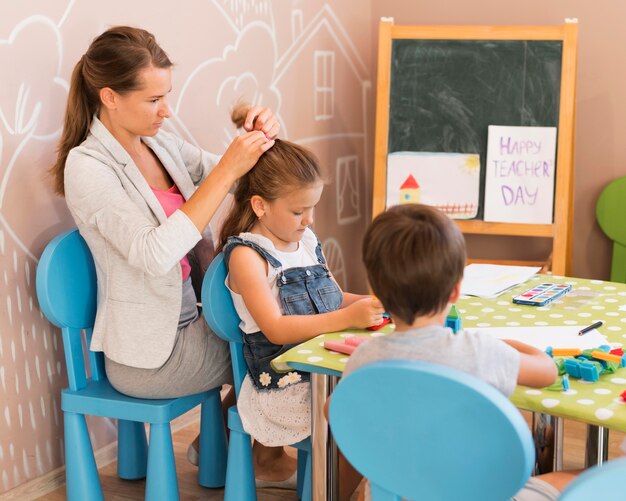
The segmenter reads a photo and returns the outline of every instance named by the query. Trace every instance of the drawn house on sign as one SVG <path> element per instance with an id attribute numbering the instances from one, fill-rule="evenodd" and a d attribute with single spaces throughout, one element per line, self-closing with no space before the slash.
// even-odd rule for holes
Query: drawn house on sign
<path id="1" fill-rule="evenodd" d="M 399 204 L 420 203 L 421 199 L 421 189 L 418 182 L 416 180 L 411 173 L 400 187 L 400 193 Z"/>
<path id="2" fill-rule="evenodd" d="M 371 87 L 366 68 L 345 30 L 329 7 L 325 5 L 314 18 L 299 31 L 293 30 L 294 41 L 278 60 L 274 85 L 280 89 L 282 101 L 281 113 L 287 126 L 285 132 L 291 140 L 304 146 L 315 152 L 329 183 L 316 210 L 318 219 L 325 221 L 322 235 L 337 235 L 341 251 L 346 255 L 358 255 L 360 243 L 340 227 L 363 222 L 363 215 L 366 211 L 363 182 L 359 172 L 370 168 L 366 143 L 368 93 Z M 332 228 L 333 220 L 338 225 Z"/>

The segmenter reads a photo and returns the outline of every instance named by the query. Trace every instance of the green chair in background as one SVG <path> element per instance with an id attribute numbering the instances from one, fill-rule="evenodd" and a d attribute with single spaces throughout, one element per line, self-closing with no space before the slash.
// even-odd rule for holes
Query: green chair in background
<path id="1" fill-rule="evenodd" d="M 596 217 L 600 227 L 603 231 L 613 242 L 613 250 L 610 280 L 615 282 L 626 283 L 626 176 L 617 179 L 613 181 L 604 188 L 598 199 L 596 207 Z"/>

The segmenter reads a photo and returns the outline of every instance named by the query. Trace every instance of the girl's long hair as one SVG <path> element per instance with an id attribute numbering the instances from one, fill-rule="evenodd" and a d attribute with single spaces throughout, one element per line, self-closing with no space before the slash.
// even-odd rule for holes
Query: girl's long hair
<path id="1" fill-rule="evenodd" d="M 250 202 L 252 196 L 257 195 L 269 202 L 273 201 L 292 190 L 307 186 L 323 180 L 318 160 L 312 152 L 292 142 L 276 139 L 274 144 L 269 150 L 262 154 L 254 167 L 240 179 L 234 193 L 234 203 L 221 229 L 217 252 L 222 250 L 228 238 L 251 230 L 257 219 Z M 234 107 L 231 117 L 237 128 L 242 126 L 248 109 L 247 105 L 240 103 Z"/>
<path id="2" fill-rule="evenodd" d="M 107 86 L 119 94 L 139 89 L 141 85 L 138 76 L 142 70 L 152 65 L 158 68 L 170 68 L 172 64 L 167 55 L 157 43 L 154 36 L 146 30 L 125 26 L 118 26 L 109 29 L 93 40 L 87 51 L 81 58 L 74 68 L 71 79 L 62 135 L 57 148 L 57 159 L 51 170 L 54 180 L 55 192 L 64 196 L 64 173 L 65 163 L 70 150 L 84 141 L 88 134 L 93 115 L 98 112 L 100 105 L 99 91 Z"/>

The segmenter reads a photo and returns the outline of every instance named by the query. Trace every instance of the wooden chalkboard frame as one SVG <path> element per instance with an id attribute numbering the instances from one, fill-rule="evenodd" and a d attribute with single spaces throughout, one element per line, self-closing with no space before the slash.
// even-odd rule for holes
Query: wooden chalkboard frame
<path id="1" fill-rule="evenodd" d="M 514 26 L 412 26 L 394 25 L 392 19 L 382 18 L 379 25 L 378 69 L 372 218 L 384 210 L 386 205 L 386 189 L 392 45 L 393 39 L 458 40 L 549 40 L 562 41 L 562 57 L 558 129 L 557 156 L 553 224 L 496 223 L 479 220 L 454 220 L 465 234 L 501 235 L 552 238 L 551 268 L 554 273 L 560 275 L 569 275 L 571 271 L 572 247 L 575 109 L 578 24 L 575 20 L 568 20 L 561 26 L 518 27 Z M 515 264 L 524 263 L 516 260 Z"/>

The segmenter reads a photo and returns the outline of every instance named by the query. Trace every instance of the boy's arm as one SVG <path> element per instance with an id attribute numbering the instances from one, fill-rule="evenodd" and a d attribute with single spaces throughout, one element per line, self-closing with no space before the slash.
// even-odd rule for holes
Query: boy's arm
<path id="1" fill-rule="evenodd" d="M 347 308 L 342 308 L 331 312 L 314 315 L 283 315 L 267 281 L 267 261 L 254 250 L 245 246 L 239 246 L 232 251 L 229 263 L 229 284 L 231 289 L 241 295 L 249 312 L 261 330 L 273 344 L 281 344 L 300 343 L 322 333 L 338 331 L 353 327 L 364 328 L 381 322 L 383 310 L 380 302 L 369 299 L 357 301 Z"/>
<path id="2" fill-rule="evenodd" d="M 552 358 L 544 352 L 538 349 L 516 340 L 502 340 L 520 353 L 520 364 L 517 384 L 539 388 L 552 385 L 558 376 L 558 372 L 555 364 Z"/>

